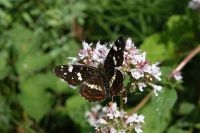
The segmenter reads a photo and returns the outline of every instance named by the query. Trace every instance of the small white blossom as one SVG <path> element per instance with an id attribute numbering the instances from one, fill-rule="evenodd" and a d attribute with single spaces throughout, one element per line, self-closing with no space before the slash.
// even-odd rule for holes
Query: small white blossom
<path id="1" fill-rule="evenodd" d="M 143 63 L 146 61 L 146 53 L 144 52 L 141 54 L 137 54 L 133 57 L 131 62 L 133 62 L 131 63 L 135 65 Z"/>
<path id="2" fill-rule="evenodd" d="M 140 91 L 142 92 L 144 87 L 148 86 L 144 83 L 139 83 L 137 84 Z"/>
<path id="3" fill-rule="evenodd" d="M 132 77 L 136 79 L 140 79 L 140 78 L 144 77 L 144 73 L 143 72 L 138 70 L 139 69 L 131 69 L 131 73 Z"/>
<path id="4" fill-rule="evenodd" d="M 141 127 L 142 126 L 138 125 L 134 127 L 136 128 L 135 129 L 136 133 L 142 133 L 143 131 L 142 132 Z"/>
<path id="5" fill-rule="evenodd" d="M 132 126 L 134 125 L 135 126 L 135 130 L 137 133 L 141 133 L 142 132 L 141 127 L 141 123 L 144 123 L 144 116 L 142 115 L 132 114 L 134 115 L 129 116 L 127 120 L 126 119 L 126 124 L 128 124 Z"/>
<path id="6" fill-rule="evenodd" d="M 134 115 L 129 116 L 127 120 L 126 119 L 126 124 L 129 124 L 137 121 L 137 114 L 132 114 Z"/>
<path id="7" fill-rule="evenodd" d="M 83 59 L 88 56 L 89 56 L 89 51 L 91 51 L 92 50 L 89 44 L 84 41 L 83 43 L 82 41 L 83 49 L 79 52 L 78 57 L 79 55 L 79 59 Z"/>
<path id="8" fill-rule="evenodd" d="M 150 87 L 151 85 L 153 89 L 155 95 L 158 96 L 158 92 L 162 90 L 162 87 L 161 86 L 150 83 L 149 82 Z"/>
<path id="9" fill-rule="evenodd" d="M 117 130 L 115 128 L 111 127 L 110 129 L 110 133 L 117 133 Z"/>
<path id="10" fill-rule="evenodd" d="M 133 43 L 131 38 L 128 38 L 126 41 L 126 45 L 125 49 L 128 50 L 132 49 L 134 47 L 134 43 Z"/>
<path id="11" fill-rule="evenodd" d="M 156 78 L 156 79 L 160 81 L 161 80 L 160 75 L 161 77 L 161 72 L 159 67 L 156 66 L 160 63 L 156 63 L 151 65 L 146 66 L 145 72 L 149 73 L 150 74 Z"/>
<path id="12" fill-rule="evenodd" d="M 181 72 L 177 71 L 175 72 L 174 72 L 172 76 L 174 77 L 174 79 L 178 81 L 182 81 L 183 77 L 182 78 Z"/>
<path id="13" fill-rule="evenodd" d="M 104 124 L 104 125 L 108 124 L 107 121 L 101 118 L 100 117 L 99 122 L 100 124 Z"/>
<path id="14" fill-rule="evenodd" d="M 88 43 L 84 41 L 82 42 L 83 50 L 86 50 L 91 49 L 92 44 L 88 44 Z"/>
<path id="15" fill-rule="evenodd" d="M 97 104 L 97 105 L 91 108 L 91 109 L 93 112 L 97 112 L 102 108 L 101 105 Z"/>
<path id="16" fill-rule="evenodd" d="M 108 53 L 109 50 L 108 49 L 105 45 L 101 45 L 99 42 L 96 44 L 96 48 L 94 49 L 93 56 L 92 57 L 94 61 L 95 59 L 98 63 L 102 63 L 106 57 Z"/>

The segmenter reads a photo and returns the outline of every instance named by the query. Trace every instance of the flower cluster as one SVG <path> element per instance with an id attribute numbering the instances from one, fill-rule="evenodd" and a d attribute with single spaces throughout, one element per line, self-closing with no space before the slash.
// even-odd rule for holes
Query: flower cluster
<path id="1" fill-rule="evenodd" d="M 102 133 L 106 132 L 115 133 L 123 133 L 132 132 L 133 128 L 137 133 L 141 133 L 142 131 L 142 129 L 141 128 L 144 122 L 144 116 L 142 115 L 133 114 L 129 116 L 127 113 L 122 110 L 119 110 L 116 103 L 109 103 L 109 105 L 105 107 L 101 107 L 100 105 L 96 105 L 95 107 L 91 108 L 91 111 L 86 112 L 86 117 L 91 126 L 95 127 L 96 131 L 96 133 Z"/>
<path id="2" fill-rule="evenodd" d="M 161 80 L 160 75 L 161 77 L 161 72 L 159 66 L 158 68 L 159 63 L 151 64 L 146 58 L 146 53 L 139 50 L 134 46 L 134 44 L 130 38 L 128 38 L 126 42 L 125 52 L 124 57 L 124 62 L 122 68 L 126 73 L 131 73 L 131 75 L 133 79 L 133 84 L 131 85 L 138 87 L 140 91 L 143 91 L 143 88 L 149 85 L 154 89 L 154 92 L 157 97 L 158 93 L 158 91 L 161 91 L 162 87 L 154 84 L 152 83 L 156 80 L 160 81 Z"/>
<path id="3" fill-rule="evenodd" d="M 188 3 L 189 8 L 196 10 L 200 10 L 200 0 L 193 0 L 189 1 L 189 5 Z"/>
<path id="4" fill-rule="evenodd" d="M 158 95 L 158 91 L 162 91 L 162 87 L 154 84 L 156 81 L 160 81 L 161 79 L 161 72 L 159 66 L 158 68 L 159 63 L 151 64 L 146 58 L 146 53 L 141 51 L 134 46 L 134 44 L 130 38 L 129 37 L 126 41 L 124 54 L 124 58 L 123 65 L 117 69 L 120 69 L 124 74 L 125 75 L 129 75 L 131 78 L 130 83 L 131 81 L 131 86 L 127 87 L 130 88 L 139 88 L 140 92 L 144 90 L 142 89 L 148 86 L 152 87 L 156 96 Z M 109 51 L 109 49 L 113 44 L 107 45 L 109 44 L 100 44 L 100 42 L 97 42 L 96 46 L 93 46 L 93 43 L 89 44 L 83 41 L 82 46 L 83 44 L 83 49 L 80 50 L 77 61 L 82 64 L 97 67 L 98 65 L 103 63 Z M 109 48 L 106 46 L 110 46 Z"/>

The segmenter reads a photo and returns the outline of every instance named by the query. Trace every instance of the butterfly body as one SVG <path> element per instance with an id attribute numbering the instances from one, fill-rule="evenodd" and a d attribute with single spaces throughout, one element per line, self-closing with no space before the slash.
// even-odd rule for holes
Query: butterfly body
<path id="1" fill-rule="evenodd" d="M 57 66 L 54 68 L 54 72 L 56 76 L 62 79 L 63 79 L 71 85 L 75 86 L 80 85 L 80 91 L 79 91 L 81 95 L 82 96 L 89 101 L 94 102 L 99 101 L 116 96 L 119 94 L 122 89 L 123 85 L 123 76 L 120 70 L 119 70 L 114 67 L 118 67 L 122 65 L 123 61 L 123 57 L 125 46 L 125 41 L 123 37 L 120 37 L 115 43 L 110 50 L 103 64 L 99 63 L 98 67 L 94 67 L 85 65 L 63 65 Z"/>

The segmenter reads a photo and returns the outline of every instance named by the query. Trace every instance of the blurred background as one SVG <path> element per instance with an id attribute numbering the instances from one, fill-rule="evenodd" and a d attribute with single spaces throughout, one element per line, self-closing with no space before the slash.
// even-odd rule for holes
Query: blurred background
<path id="1" fill-rule="evenodd" d="M 56 78 L 52 71 L 55 65 L 63 64 L 67 64 L 67 57 L 77 56 L 82 40 L 89 42 L 96 42 L 100 40 L 104 42 L 113 41 L 120 35 L 132 38 L 136 46 L 147 52 L 147 58 L 154 63 L 160 61 L 163 75 L 162 84 L 164 91 L 159 97 L 153 97 L 138 111 L 145 115 L 144 133 L 200 133 L 200 54 L 196 55 L 182 70 L 183 80 L 182 84 L 169 78 L 170 74 L 177 65 L 187 56 L 190 51 L 198 46 L 200 42 L 200 2 L 184 0 L 180 1 L 170 0 L 110 0 L 105 1 L 95 0 L 35 0 L 30 1 L 24 0 L 0 0 L 0 133 L 66 133 L 70 131 L 76 133 L 95 132 L 89 125 L 84 117 L 84 113 L 89 109 L 91 104 L 79 96 L 78 91 L 69 88 L 67 84 Z M 149 91 L 140 95 L 136 93 L 131 94 L 126 109 L 131 111 L 145 96 Z"/>

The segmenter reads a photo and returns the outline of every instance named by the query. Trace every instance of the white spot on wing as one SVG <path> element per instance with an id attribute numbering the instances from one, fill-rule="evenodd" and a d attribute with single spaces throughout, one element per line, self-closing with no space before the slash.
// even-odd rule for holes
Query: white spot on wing
<path id="1" fill-rule="evenodd" d="M 73 66 L 71 65 L 69 65 L 68 70 L 70 72 L 72 72 L 73 68 Z"/>
<path id="2" fill-rule="evenodd" d="M 78 79 L 78 80 L 82 81 L 83 80 L 80 72 L 77 73 Z"/>
<path id="3" fill-rule="evenodd" d="M 115 56 L 113 56 L 113 59 L 115 66 L 117 63 Z"/>
<path id="4" fill-rule="evenodd" d="M 100 86 L 94 84 L 90 84 L 86 82 L 83 83 L 85 84 L 92 89 L 98 90 L 101 91 L 102 90 Z"/>
<path id="5" fill-rule="evenodd" d="M 116 73 L 115 72 L 109 83 L 110 84 L 110 88 L 111 87 L 116 77 Z"/>
<path id="6" fill-rule="evenodd" d="M 115 46 L 113 46 L 113 48 L 116 52 L 117 51 L 117 47 Z"/>

